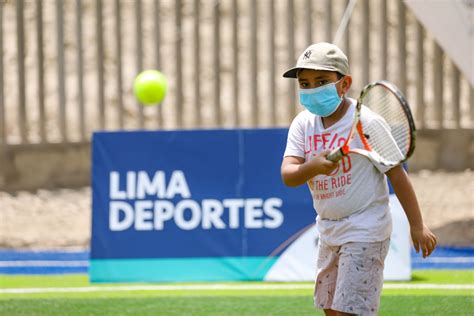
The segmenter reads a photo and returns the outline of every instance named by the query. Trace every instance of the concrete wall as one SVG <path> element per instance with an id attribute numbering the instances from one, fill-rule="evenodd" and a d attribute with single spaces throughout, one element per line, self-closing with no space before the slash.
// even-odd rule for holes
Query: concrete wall
<path id="1" fill-rule="evenodd" d="M 447 129 L 443 130 L 425 130 L 417 131 L 416 146 L 415 152 L 408 162 L 410 170 L 415 171 L 424 169 L 433 170 L 443 169 L 449 171 L 461 171 L 467 169 L 474 169 L 474 129 Z"/>
<path id="2" fill-rule="evenodd" d="M 0 151 L 0 191 L 33 190 L 43 188 L 72 188 L 90 185 L 90 173 L 91 161 L 90 143 L 73 143 L 75 144 L 19 145 L 9 146 Z M 450 171 L 460 171 L 469 168 L 474 170 L 474 130 L 458 129 L 451 130 L 422 130 L 417 132 L 416 147 L 415 153 L 409 161 L 409 168 L 412 173 L 424 169 L 433 170 L 442 169 Z"/>
<path id="3" fill-rule="evenodd" d="M 0 190 L 6 191 L 29 190 L 33 190 L 41 188 L 70 188 L 90 185 L 90 168 L 91 164 L 90 157 L 90 143 L 76 143 L 74 144 L 20 145 L 10 146 L 0 152 Z"/>

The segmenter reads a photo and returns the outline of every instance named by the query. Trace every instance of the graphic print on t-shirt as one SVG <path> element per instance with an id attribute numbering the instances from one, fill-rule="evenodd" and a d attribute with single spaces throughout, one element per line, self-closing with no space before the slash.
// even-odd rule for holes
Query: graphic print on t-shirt
<path id="1" fill-rule="evenodd" d="M 335 197 L 339 197 L 345 195 L 346 186 L 351 185 L 351 171 L 352 165 L 350 156 L 344 156 L 340 161 L 337 168 L 328 176 L 318 176 L 307 181 L 314 199 L 319 200 L 331 199 Z M 309 160 L 324 150 L 331 150 L 343 145 L 345 142 L 345 133 L 332 132 L 325 132 L 325 133 L 309 135 L 305 141 L 305 159 Z"/>

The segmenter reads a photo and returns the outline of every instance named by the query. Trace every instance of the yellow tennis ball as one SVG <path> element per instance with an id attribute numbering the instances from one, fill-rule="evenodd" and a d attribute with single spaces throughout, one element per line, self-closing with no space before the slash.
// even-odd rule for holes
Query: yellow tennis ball
<path id="1" fill-rule="evenodd" d="M 165 96 L 167 91 L 167 80 L 165 76 L 160 71 L 154 70 L 146 70 L 137 75 L 137 76 L 134 80 L 133 85 L 134 93 L 136 97 L 139 101 L 145 105 L 151 105 L 156 104 L 161 102 Z"/>

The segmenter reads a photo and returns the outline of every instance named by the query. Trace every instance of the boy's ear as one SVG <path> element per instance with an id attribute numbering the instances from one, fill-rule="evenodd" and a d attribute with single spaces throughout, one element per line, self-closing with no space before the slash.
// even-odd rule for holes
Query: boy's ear
<path id="1" fill-rule="evenodd" d="M 344 93 L 345 93 L 350 89 L 352 81 L 352 77 L 349 75 L 347 75 L 344 77 L 344 81 L 342 83 L 342 88 L 344 89 Z"/>

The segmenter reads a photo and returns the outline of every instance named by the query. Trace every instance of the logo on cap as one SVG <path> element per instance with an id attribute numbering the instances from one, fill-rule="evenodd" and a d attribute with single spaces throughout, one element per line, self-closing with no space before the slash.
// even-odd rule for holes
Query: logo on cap
<path id="1" fill-rule="evenodd" d="M 312 53 L 312 50 L 309 50 L 305 52 L 303 58 L 303 60 L 309 59 Z"/>

